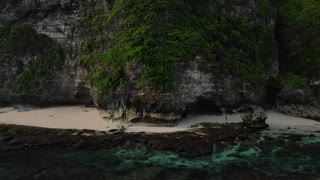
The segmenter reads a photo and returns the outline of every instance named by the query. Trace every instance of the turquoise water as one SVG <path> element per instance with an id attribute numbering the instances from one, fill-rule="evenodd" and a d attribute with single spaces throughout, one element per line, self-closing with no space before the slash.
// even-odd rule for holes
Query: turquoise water
<path id="1" fill-rule="evenodd" d="M 245 146 L 240 143 L 229 147 L 221 152 L 214 151 L 211 156 L 190 159 L 181 157 L 174 153 L 154 151 L 141 148 L 119 148 L 103 151 L 82 151 L 60 150 L 49 150 L 18 152 L 11 153 L 0 157 L 0 179 L 6 180 L 22 178 L 23 179 L 37 178 L 42 179 L 72 179 L 76 174 L 95 178 L 110 179 L 177 179 L 176 175 L 183 179 L 196 179 L 209 178 L 220 179 L 222 174 L 231 171 L 254 171 L 269 176 L 277 176 L 285 174 L 296 173 L 320 175 L 320 136 L 312 137 L 304 137 L 299 143 L 280 146 L 267 147 L 258 145 L 255 147 Z"/>

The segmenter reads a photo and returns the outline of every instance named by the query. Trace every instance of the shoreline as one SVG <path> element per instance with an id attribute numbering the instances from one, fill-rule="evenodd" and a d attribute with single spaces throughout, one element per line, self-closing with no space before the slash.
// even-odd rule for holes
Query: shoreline
<path id="1" fill-rule="evenodd" d="M 48 149 L 54 149 L 93 150 L 105 150 L 116 147 L 139 148 L 146 148 L 151 150 L 172 152 L 182 156 L 191 157 L 196 157 L 207 156 L 215 152 L 220 152 L 229 147 L 239 145 L 249 147 L 258 146 L 262 148 L 271 148 L 274 146 L 286 147 L 292 143 L 301 143 L 306 138 L 314 139 L 310 143 L 320 144 L 320 131 L 309 131 L 304 133 L 290 132 L 288 129 L 280 133 L 275 131 L 267 133 L 262 130 L 248 128 L 242 123 L 231 123 L 229 124 L 222 124 L 218 127 L 193 129 L 185 131 L 162 133 L 132 132 L 126 132 L 117 130 L 110 132 L 93 130 L 59 129 L 14 125 L 0 124 L 0 156 L 11 152 L 22 151 Z"/>
<path id="2" fill-rule="evenodd" d="M 125 125 L 126 132 L 140 132 L 161 133 L 178 132 L 191 130 L 203 127 L 203 125 L 231 123 L 241 123 L 242 121 L 239 113 L 225 116 L 210 115 L 190 116 L 177 122 L 176 125 L 170 127 L 166 126 L 145 124 L 132 124 L 119 121 L 104 120 L 98 110 L 94 107 L 74 106 L 59 106 L 55 107 L 42 108 L 20 107 L 16 108 L 12 107 L 0 108 L 0 124 L 7 124 L 28 126 L 58 129 L 79 129 L 77 130 L 85 129 L 103 131 L 108 131 L 118 129 Z M 269 110 L 265 112 L 268 116 L 266 123 L 270 126 L 268 130 L 274 131 L 287 129 L 299 131 L 320 131 L 320 122 L 309 119 L 289 116 L 282 113 L 276 110 Z"/>
<path id="3" fill-rule="evenodd" d="M 69 148 L 77 150 L 87 150 L 108 149 L 116 147 L 144 147 L 150 149 L 177 153 L 184 156 L 197 157 L 203 156 L 211 154 L 213 150 L 212 143 L 221 144 L 219 147 L 225 147 L 223 144 L 229 142 L 231 143 L 240 136 L 242 140 L 247 139 L 255 134 L 255 131 L 247 129 L 245 131 L 242 127 L 242 124 L 238 124 L 226 125 L 222 127 L 214 129 L 205 128 L 187 131 L 164 133 L 152 133 L 138 132 L 140 133 L 119 131 L 110 132 L 90 130 L 60 129 L 55 129 L 36 127 L 0 124 L 0 154 L 16 151 L 52 148 L 53 149 Z"/>
<path id="4" fill-rule="evenodd" d="M 32 162 L 39 163 L 43 163 L 44 159 L 39 159 L 38 155 L 47 157 L 47 153 L 69 152 L 58 156 L 57 157 L 59 161 L 65 161 L 65 155 L 74 154 L 84 152 L 94 158 L 103 158 L 107 152 L 114 150 L 121 156 L 122 150 L 128 150 L 128 152 L 143 150 L 148 154 L 143 154 L 143 158 L 151 152 L 156 154 L 155 157 L 159 158 L 158 154 L 165 154 L 170 153 L 169 158 L 174 157 L 180 158 L 185 162 L 199 162 L 204 159 L 209 159 L 209 163 L 219 162 L 223 161 L 227 164 L 230 163 L 230 167 L 235 168 L 232 164 L 246 161 L 260 162 L 259 157 L 265 158 L 265 155 L 274 157 L 274 159 L 281 158 L 287 161 L 288 165 L 295 167 L 294 161 L 297 155 L 303 154 L 307 157 L 318 157 L 318 150 L 320 146 L 320 131 L 308 131 L 303 133 L 289 132 L 292 130 L 284 129 L 281 133 L 271 130 L 263 130 L 251 129 L 247 127 L 242 123 L 232 123 L 228 124 L 221 124 L 217 127 L 193 129 L 185 131 L 162 133 L 131 132 L 117 131 L 112 132 L 89 130 L 63 129 L 55 129 L 15 125 L 10 125 L 0 124 L 0 160 L 8 160 L 14 159 L 17 155 L 28 156 L 28 153 L 35 154 L 37 158 L 31 158 Z M 46 167 L 33 173 L 29 172 L 25 179 L 30 179 L 38 175 L 40 171 L 46 173 L 40 174 L 46 177 L 51 171 Z M 290 179 L 290 177 L 296 177 L 297 173 L 288 172 L 285 174 L 281 173 L 282 179 Z M 319 160 L 315 159 L 303 163 L 316 170 L 318 165 L 311 164 Z M 254 167 L 247 167 L 241 176 L 248 177 L 247 170 L 254 171 Z M 307 168 L 308 177 L 320 177 L 318 171 L 311 174 Z M 273 176 L 268 177 L 266 172 L 256 171 L 267 179 L 274 179 Z M 88 169 L 93 171 L 93 175 L 99 174 L 93 166 Z M 236 172 L 228 172 L 230 179 Z M 66 168 L 65 173 L 72 171 Z M 306 177 L 303 172 L 300 177 Z M 121 161 L 128 161 L 125 157 Z M 87 176 L 91 173 L 84 172 Z M 178 169 L 185 169 L 179 166 Z M 274 162 L 272 159 L 268 162 Z M 104 161 L 97 165 L 105 163 Z M 135 156 L 132 160 L 136 160 Z M 278 165 L 283 166 L 279 162 Z M 292 161 L 290 165 L 290 158 Z"/>

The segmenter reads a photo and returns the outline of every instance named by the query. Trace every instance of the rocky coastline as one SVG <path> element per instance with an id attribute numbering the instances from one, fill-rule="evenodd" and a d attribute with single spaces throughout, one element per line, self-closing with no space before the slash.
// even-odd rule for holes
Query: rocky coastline
<path id="1" fill-rule="evenodd" d="M 115 129 L 108 132 L 89 130 L 70 130 L 50 129 L 12 125 L 6 125 L 2 124 L 0 127 L 0 153 L 3 154 L 14 151 L 48 148 L 67 148 L 89 150 L 106 149 L 120 146 L 137 147 L 144 147 L 155 150 L 168 151 L 180 154 L 181 155 L 198 157 L 208 155 L 212 153 L 213 144 L 217 144 L 221 151 L 226 144 L 258 138 L 258 136 L 253 129 L 244 128 L 243 124 L 233 124 L 217 125 L 217 128 L 204 128 L 192 131 L 169 133 L 128 133 Z"/>
<path id="2" fill-rule="evenodd" d="M 88 130 L 66 130 L 10 125 L 0 125 L 0 160 L 9 157 L 16 153 L 65 151 L 66 152 L 90 152 L 107 151 L 114 148 L 131 149 L 148 149 L 148 151 L 167 152 L 176 154 L 180 157 L 188 159 L 199 159 L 211 156 L 216 153 L 228 152 L 230 148 L 237 147 L 235 152 L 227 155 L 231 157 L 238 157 L 237 152 L 246 152 L 246 149 L 256 149 L 260 154 L 273 152 L 278 156 L 289 157 L 298 155 L 302 152 L 306 152 L 312 157 L 317 157 L 319 145 L 320 131 L 300 134 L 286 132 L 278 133 L 263 133 L 268 131 L 245 126 L 243 123 L 233 123 L 231 124 L 211 124 L 210 128 L 203 128 L 189 131 L 170 133 L 128 133 L 117 130 L 112 130 L 107 132 Z M 307 179 L 315 179 L 320 176 L 315 172 L 311 173 L 284 173 L 278 176 L 268 175 L 252 169 L 247 169 L 236 166 L 219 175 L 224 179 L 237 178 L 247 179 L 245 178 L 276 179 L 286 179 L 291 178 L 300 179 L 303 177 Z M 22 179 L 54 178 L 65 179 L 76 179 L 82 177 L 93 179 L 106 179 L 107 177 L 91 169 L 81 168 L 52 170 L 46 172 L 46 171 L 30 174 Z M 171 172 L 184 172 L 190 175 L 191 172 L 196 172 L 208 175 L 208 171 L 184 170 L 175 169 Z M 126 172 L 128 179 L 133 179 L 139 171 Z M 143 172 L 156 177 L 161 175 L 157 173 L 144 168 Z M 117 179 L 116 173 L 111 179 Z M 124 179 L 121 175 L 118 179 Z M 194 176 L 194 178 L 199 178 L 199 176 Z"/>
<path id="3" fill-rule="evenodd" d="M 66 148 L 87 150 L 108 149 L 121 146 L 134 147 L 143 147 L 154 150 L 167 151 L 190 157 L 199 157 L 209 155 L 213 153 L 213 147 L 215 147 L 215 151 L 221 151 L 225 148 L 240 142 L 247 145 L 257 145 L 259 139 L 263 136 L 260 132 L 268 127 L 267 125 L 263 127 L 260 125 L 255 127 L 251 124 L 241 123 L 209 124 L 201 124 L 202 128 L 186 131 L 166 133 L 147 133 L 143 132 L 133 133 L 124 132 L 123 129 L 113 129 L 107 132 L 103 131 L 87 130 L 75 130 L 49 129 L 36 127 L 0 124 L 0 154 L 4 154 L 15 151 L 22 151 L 38 149 L 55 149 Z M 305 135 L 293 135 L 287 136 L 289 140 L 300 140 Z M 272 142 L 284 141 L 283 139 L 267 138 Z M 313 133 L 319 133 L 319 130 Z M 312 136 L 312 131 L 309 135 Z"/>
<path id="4" fill-rule="evenodd" d="M 15 153 L 67 150 L 73 152 L 93 152 L 123 148 L 167 152 L 189 159 L 199 159 L 225 152 L 226 160 L 263 155 L 277 157 L 268 163 L 277 163 L 279 158 L 286 164 L 290 158 L 302 160 L 297 165 L 291 162 L 288 172 L 302 171 L 295 174 L 273 177 L 261 173 L 254 163 L 250 165 L 256 168 L 249 172 L 235 172 L 229 167 L 230 173 L 223 174 L 224 179 L 289 179 L 317 179 L 320 171 L 319 162 L 320 135 L 318 122 L 306 122 L 309 118 L 320 122 L 320 39 L 319 28 L 320 2 L 316 0 L 246 0 L 217 1 L 213 0 L 200 1 L 170 0 L 78 0 L 0 0 L 0 108 L 8 107 L 12 113 L 1 111 L 0 120 L 0 160 L 13 157 Z M 209 122 L 202 121 L 178 127 L 178 123 L 192 115 L 224 115 Z M 131 123 L 137 125 L 172 126 L 171 132 L 153 133 L 130 127 Z M 104 179 L 91 172 L 76 170 L 70 178 L 65 171 L 58 179 L 80 179 L 81 175 L 89 179 Z M 81 118 L 73 116 L 89 110 L 71 107 L 72 112 L 60 111 L 67 105 L 78 105 L 94 107 L 93 113 Z M 32 111 L 36 107 L 46 107 L 61 106 L 59 111 L 53 108 L 27 115 L 18 112 Z M 45 171 L 21 179 L 47 179 Z M 179 167 L 170 173 L 194 173 L 189 169 Z M 263 108 L 271 106 L 278 110 L 266 113 Z M 269 129 L 266 123 L 267 115 L 273 116 Z M 12 172 L 0 166 L 0 175 Z M 166 179 L 160 170 L 156 179 Z M 60 174 L 61 169 L 53 172 L 52 178 Z M 284 117 L 278 111 L 288 115 L 304 118 Z M 305 168 L 304 162 L 316 165 Z M 48 129 L 55 128 L 76 128 L 84 130 L 66 129 Z M 231 115 L 236 122 L 226 121 Z M 119 127 L 108 122 L 119 122 Z M 214 162 L 207 163 L 213 168 Z M 58 116 L 64 114 L 64 119 Z M 7 124 L 22 124 L 27 126 Z"/>

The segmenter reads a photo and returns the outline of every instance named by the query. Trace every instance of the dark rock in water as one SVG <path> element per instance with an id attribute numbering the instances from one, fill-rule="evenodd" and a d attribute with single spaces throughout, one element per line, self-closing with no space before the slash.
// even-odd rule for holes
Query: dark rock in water
<path id="1" fill-rule="evenodd" d="M 241 124 L 227 124 L 215 129 L 207 128 L 199 129 L 192 131 L 158 134 L 132 133 L 121 132 L 113 133 L 102 133 L 96 136 L 97 132 L 72 130 L 63 130 L 7 125 L 0 125 L 0 132 L 15 134 L 14 139 L 19 139 L 19 144 L 4 142 L 0 142 L 0 162 L 4 162 L 1 167 L 8 173 L 20 171 L 21 167 L 32 166 L 29 171 L 21 173 L 20 179 L 65 179 L 69 180 L 90 179 L 198 179 L 284 179 L 317 179 L 312 177 L 320 170 L 318 166 L 320 142 L 316 141 L 320 134 L 315 133 L 299 135 L 282 132 L 280 136 L 252 131 L 248 132 L 243 129 Z M 291 176 L 293 171 L 299 169 L 310 174 Z M 304 138 L 310 138 L 312 144 L 305 144 Z M 6 168 L 6 162 L 13 163 Z M 17 168 L 11 172 L 11 167 L 15 168 L 17 162 Z M 81 135 L 85 132 L 86 136 Z M 21 158 L 24 162 L 20 163 Z"/>
<path id="2" fill-rule="evenodd" d="M 117 129 L 111 129 L 107 132 L 117 132 L 119 130 Z"/>
<path id="3" fill-rule="evenodd" d="M 204 123 L 199 123 L 191 125 L 190 127 L 193 128 L 200 128 L 198 127 L 203 128 L 220 128 L 224 125 L 220 123 L 214 123 L 206 122 L 202 122 Z"/>
<path id="4" fill-rule="evenodd" d="M 239 141 L 250 140 L 251 132 L 247 132 L 242 128 L 242 124 L 225 124 L 218 128 L 205 128 L 192 131 L 156 134 L 136 133 L 127 133 L 122 131 L 118 131 L 111 133 L 97 133 L 96 131 L 84 130 L 68 130 L 48 129 L 42 128 L 11 125 L 0 125 L 0 132 L 6 132 L 5 136 L 1 134 L 1 137 L 5 137 L 0 143 L 0 152 L 6 152 L 29 149 L 50 148 L 50 149 L 66 147 L 77 149 L 86 149 L 90 150 L 95 149 L 106 149 L 121 146 L 146 147 L 156 150 L 175 152 L 181 155 L 194 157 L 208 155 L 212 152 L 214 143 L 218 147 L 223 147 L 226 145 L 218 145 L 222 143 L 232 143 L 237 136 Z"/>
<path id="5" fill-rule="evenodd" d="M 287 139 L 294 141 L 301 141 L 303 136 L 301 135 L 291 135 L 284 138 Z"/>
<path id="6" fill-rule="evenodd" d="M 263 108 L 259 107 L 253 107 L 253 112 L 249 112 L 245 113 L 242 114 L 241 117 L 243 121 L 244 126 L 246 127 L 258 129 L 261 129 L 269 127 L 266 123 L 266 121 L 268 118 L 268 117 L 265 112 Z"/>
<path id="7" fill-rule="evenodd" d="M 317 137 L 313 134 L 310 134 L 309 137 Z"/>
<path id="8" fill-rule="evenodd" d="M 283 173 L 280 175 L 268 175 L 260 171 L 251 169 L 248 169 L 245 167 L 234 166 L 234 167 L 231 166 L 227 171 L 222 174 L 222 178 L 220 179 L 233 180 L 290 180 L 296 180 L 309 179 L 307 180 L 318 179 L 311 173 L 287 173 Z"/>
<path id="9" fill-rule="evenodd" d="M 286 139 L 294 141 L 302 141 L 304 137 L 305 138 L 317 138 L 319 137 L 314 134 L 317 134 L 317 131 L 316 131 L 311 134 L 298 134 L 284 133 L 282 137 L 281 135 L 280 138 Z"/>
<path id="10" fill-rule="evenodd" d="M 40 172 L 34 173 L 31 175 L 19 178 L 19 180 L 42 180 L 44 179 L 53 180 L 57 179 L 62 180 L 104 180 L 107 178 L 99 173 L 99 172 L 88 169 L 84 167 L 78 167 L 63 169 L 62 168 L 58 166 L 59 167 L 54 167 L 50 170 L 46 169 L 41 170 Z"/>
<path id="11" fill-rule="evenodd" d="M 87 143 L 83 140 L 81 139 L 74 144 L 73 145 L 74 148 L 80 148 L 85 146 L 86 144 L 84 143 Z"/>
<path id="12" fill-rule="evenodd" d="M 4 142 L 9 141 L 14 138 L 14 135 L 0 135 L 0 142 Z"/>

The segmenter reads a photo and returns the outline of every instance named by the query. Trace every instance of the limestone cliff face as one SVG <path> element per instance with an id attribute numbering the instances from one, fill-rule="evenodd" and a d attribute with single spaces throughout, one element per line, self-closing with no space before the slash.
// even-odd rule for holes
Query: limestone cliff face
<path id="1" fill-rule="evenodd" d="M 39 55 L 35 53 L 28 52 L 24 53 L 4 52 L 0 53 L 0 57 L 2 61 L 0 64 L 0 102 L 13 103 L 51 104 L 62 104 L 85 103 L 90 103 L 91 100 L 90 91 L 86 84 L 86 71 L 77 65 L 77 59 L 79 55 L 81 38 L 79 29 L 80 7 L 79 2 L 68 0 L 52 0 L 48 1 L 38 0 L 19 0 L 14 3 L 11 1 L 4 1 L 0 10 L 0 25 L 21 25 L 30 27 L 39 34 L 43 34 L 60 44 L 64 52 L 63 65 L 54 69 L 52 78 L 44 78 L 41 83 L 42 88 L 42 92 L 36 93 L 19 93 L 15 91 L 15 86 L 17 78 L 33 64 Z"/>
<path id="2" fill-rule="evenodd" d="M 264 85 L 258 85 L 253 89 L 245 82 L 243 82 L 239 76 L 223 70 L 219 61 L 211 61 L 200 56 L 196 56 L 193 60 L 187 60 L 184 62 L 177 62 L 173 75 L 173 89 L 167 93 L 160 93 L 152 88 L 148 87 L 137 87 L 137 77 L 144 67 L 138 63 L 126 69 L 129 75 L 129 79 L 128 83 L 112 92 L 108 92 L 102 97 L 98 98 L 95 102 L 106 111 L 104 111 L 105 118 L 120 119 L 125 119 L 131 121 L 147 121 L 151 119 L 170 120 L 180 119 L 189 114 L 209 113 L 220 113 L 225 109 L 236 109 L 245 104 L 254 104 L 263 105 L 266 97 L 266 90 Z M 251 0 L 253 1 L 234 1 L 230 4 L 223 4 L 221 15 L 230 16 L 234 18 L 240 17 L 255 24 L 262 24 L 272 30 L 275 25 L 275 15 L 271 10 L 261 16 L 259 10 L 262 5 L 260 1 Z M 275 48 L 269 55 L 270 66 L 263 72 L 263 76 L 267 79 L 278 75 L 278 63 L 276 54 L 276 43 L 270 44 Z M 213 12 L 217 11 L 215 1 L 210 1 L 210 11 Z"/>
<path id="3" fill-rule="evenodd" d="M 104 111 L 107 118 L 134 121 L 154 119 L 165 120 L 177 120 L 190 113 L 220 113 L 222 108 L 238 108 L 244 104 L 264 104 L 266 95 L 265 85 L 258 85 L 253 89 L 237 75 L 221 70 L 221 62 L 215 61 L 210 61 L 199 55 L 190 60 L 176 62 L 172 80 L 173 86 L 170 92 L 161 92 L 147 86 L 143 87 L 137 86 L 137 76 L 144 70 L 144 65 L 138 62 L 125 67 L 124 71 L 128 76 L 127 82 L 112 91 L 105 92 L 100 96 L 97 88 L 91 84 L 88 75 L 92 68 L 85 68 L 79 65 L 79 60 L 83 54 L 82 45 L 86 38 L 84 27 L 80 25 L 80 21 L 84 14 L 95 1 L 51 0 L 18 0 L 15 5 L 8 0 L 0 6 L 0 25 L 24 25 L 31 28 L 39 34 L 43 34 L 60 44 L 64 52 L 64 61 L 61 66 L 53 67 L 54 70 L 49 77 L 37 82 L 41 85 L 42 91 L 38 92 L 19 93 L 15 89 L 17 79 L 37 61 L 37 53 L 30 53 L 14 54 L 0 50 L 0 102 L 14 103 L 59 104 L 89 103 L 92 101 Z M 262 4 L 260 0 L 240 1 L 232 1 L 232 9 L 226 5 L 222 7 L 222 13 L 231 17 L 241 17 L 254 24 L 261 24 L 273 30 L 276 21 L 274 13 L 270 11 L 259 14 Z M 276 55 L 276 48 L 273 49 L 269 57 L 270 63 L 268 67 L 261 75 L 267 79 L 278 75 L 278 63 Z M 104 14 L 108 16 L 113 5 L 113 1 L 103 1 L 101 8 L 104 10 Z M 111 37 L 117 30 L 115 25 L 106 34 Z M 210 1 L 210 10 L 215 14 L 215 1 Z M 276 44 L 271 44 L 275 48 Z"/>

